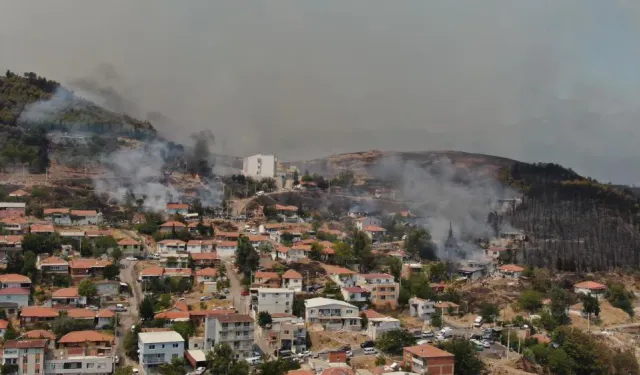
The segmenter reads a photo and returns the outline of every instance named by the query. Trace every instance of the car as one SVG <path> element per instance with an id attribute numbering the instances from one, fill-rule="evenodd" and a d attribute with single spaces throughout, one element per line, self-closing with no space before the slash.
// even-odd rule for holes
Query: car
<path id="1" fill-rule="evenodd" d="M 482 343 L 483 347 L 486 348 L 490 348 L 491 346 L 491 342 L 487 341 L 488 340 L 483 340 Z"/>
<path id="2" fill-rule="evenodd" d="M 353 357 L 353 352 L 351 350 L 347 350 L 349 351 L 345 351 L 347 352 L 345 353 L 347 358 L 349 358 Z"/>
<path id="3" fill-rule="evenodd" d="M 176 300 L 178 301 L 184 301 L 187 299 L 183 297 L 181 297 Z"/>
<path id="4" fill-rule="evenodd" d="M 482 316 L 477 316 L 474 321 L 474 327 L 481 327 L 483 325 L 484 321 Z"/>
<path id="5" fill-rule="evenodd" d="M 241 296 L 247 296 L 249 295 L 249 291 L 248 290 L 244 290 L 241 292 Z"/>
<path id="6" fill-rule="evenodd" d="M 351 350 L 351 346 L 347 345 L 345 345 L 341 347 L 340 346 L 339 351 L 349 351 Z"/>
<path id="7" fill-rule="evenodd" d="M 225 296 L 226 295 L 220 294 L 216 296 L 216 298 L 222 300 L 228 298 Z"/>
<path id="8" fill-rule="evenodd" d="M 132 325 L 131 327 L 131 331 L 134 332 L 136 328 L 136 325 Z"/>
<path id="9" fill-rule="evenodd" d="M 228 288 L 225 288 L 223 291 L 224 294 L 229 294 L 230 292 Z"/>
<path id="10" fill-rule="evenodd" d="M 430 331 L 423 331 L 422 334 L 422 338 L 433 338 L 435 335 L 433 331 L 429 330 Z"/>
<path id="11" fill-rule="evenodd" d="M 374 341 L 369 340 L 360 344 L 361 349 L 362 348 L 365 348 L 374 347 L 375 345 Z"/>
<path id="12" fill-rule="evenodd" d="M 92 305 L 88 306 L 85 308 L 87 309 L 96 311 L 99 310 L 99 307 Z"/>
<path id="13" fill-rule="evenodd" d="M 373 355 L 377 354 L 377 352 L 374 348 L 370 347 L 368 347 L 364 349 L 364 354 L 367 355 Z"/>
<path id="14" fill-rule="evenodd" d="M 198 367 L 195 372 L 196 375 L 200 375 L 204 374 L 204 373 L 206 370 L 206 368 L 204 367 Z"/>
<path id="15" fill-rule="evenodd" d="M 114 358 L 114 362 L 115 364 L 119 364 L 120 362 L 120 358 L 117 354 Z"/>
<path id="16" fill-rule="evenodd" d="M 210 296 L 201 296 L 200 299 L 200 301 L 207 301 L 212 299 L 214 297 Z"/>
<path id="17" fill-rule="evenodd" d="M 138 375 L 139 373 L 139 369 L 135 368 L 134 369 L 133 367 L 132 372 L 134 375 Z"/>
<path id="18" fill-rule="evenodd" d="M 132 256 L 131 256 L 124 258 L 128 261 L 137 261 L 138 259 Z"/>

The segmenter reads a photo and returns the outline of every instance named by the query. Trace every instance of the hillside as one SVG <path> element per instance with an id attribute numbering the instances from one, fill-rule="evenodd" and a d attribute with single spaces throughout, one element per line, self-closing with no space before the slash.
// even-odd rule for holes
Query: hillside
<path id="1" fill-rule="evenodd" d="M 53 130 L 73 132 L 86 132 L 96 134 L 108 134 L 114 136 L 118 135 L 139 138 L 155 135 L 156 131 L 150 123 L 134 119 L 124 114 L 120 114 L 109 111 L 75 95 L 74 93 L 63 87 L 57 82 L 38 76 L 34 73 L 26 73 L 21 76 L 8 71 L 4 76 L 0 76 L 0 126 L 41 127 L 48 131 Z"/>

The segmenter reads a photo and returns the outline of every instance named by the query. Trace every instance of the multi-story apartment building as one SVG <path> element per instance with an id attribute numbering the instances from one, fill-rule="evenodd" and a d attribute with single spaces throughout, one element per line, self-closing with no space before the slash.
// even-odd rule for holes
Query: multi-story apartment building
<path id="1" fill-rule="evenodd" d="M 327 274 L 330 279 L 341 287 L 351 287 L 356 286 L 357 280 L 357 273 L 351 270 L 345 268 L 339 267 L 331 267 L 327 270 Z"/>
<path id="2" fill-rule="evenodd" d="M 273 314 L 272 331 L 277 332 L 277 337 L 279 344 L 277 349 L 281 351 L 284 350 L 290 350 L 294 353 L 300 353 L 307 350 L 306 334 L 307 334 L 306 326 L 303 319 L 292 316 L 285 318 L 279 318 L 279 314 Z"/>
<path id="3" fill-rule="evenodd" d="M 184 355 L 184 340 L 180 334 L 174 331 L 162 331 L 160 332 L 142 332 L 138 334 L 139 358 L 141 367 L 143 368 L 145 374 L 152 372 L 159 366 L 165 363 L 171 363 L 174 358 L 182 358 Z"/>
<path id="4" fill-rule="evenodd" d="M 361 330 L 360 322 L 359 309 L 355 306 L 345 302 L 337 300 L 325 298 L 313 298 L 305 301 L 306 321 L 309 324 L 321 324 L 327 331 L 336 330 Z"/>
<path id="5" fill-rule="evenodd" d="M 28 340 L 9 340 L 4 343 L 2 362 L 3 365 L 13 365 L 17 366 L 16 373 L 22 375 L 31 375 L 42 374 L 44 366 L 47 347 L 47 340 L 43 339 L 30 339 Z"/>
<path id="6" fill-rule="evenodd" d="M 433 315 L 435 315 L 436 311 L 435 305 L 436 303 L 435 301 L 427 300 L 416 297 L 409 298 L 409 311 L 410 315 L 426 321 L 430 322 Z"/>
<path id="7" fill-rule="evenodd" d="M 58 340 L 58 348 L 47 352 L 47 358 L 45 364 L 45 374 L 81 374 L 104 375 L 113 373 L 114 367 L 114 337 L 97 331 L 76 331 L 67 334 Z"/>
<path id="8" fill-rule="evenodd" d="M 392 275 L 380 273 L 373 273 L 369 274 L 359 274 L 357 284 L 369 292 L 369 299 L 372 304 L 376 306 L 384 306 L 389 305 L 392 307 L 396 307 L 399 295 L 399 284 L 395 282 Z"/>
<path id="9" fill-rule="evenodd" d="M 241 359 L 251 357 L 254 340 L 254 319 L 247 315 L 237 314 L 228 314 L 224 315 L 217 315 L 207 316 L 205 322 L 205 337 L 204 350 L 207 351 L 217 344 L 222 343 L 228 344 L 232 349 L 236 358 Z"/>
<path id="10" fill-rule="evenodd" d="M 294 296 L 295 292 L 292 290 L 284 288 L 257 288 L 251 290 L 251 313 L 254 317 L 258 316 L 259 312 L 265 311 L 271 314 L 283 313 L 287 314 L 291 314 L 292 312 Z"/>
<path id="11" fill-rule="evenodd" d="M 420 345 L 408 347 L 405 347 L 403 351 L 403 357 L 405 364 L 409 366 L 412 372 L 419 374 L 429 374 L 452 375 L 454 374 L 454 355 L 431 345 L 426 344 L 424 345 Z"/>
<path id="12" fill-rule="evenodd" d="M 275 155 L 263 154 L 257 154 L 243 159 L 243 175 L 259 179 L 264 178 L 274 178 L 276 175 L 276 169 L 277 159 Z"/>
<path id="13" fill-rule="evenodd" d="M 381 336 L 384 333 L 395 330 L 401 329 L 400 322 L 399 320 L 394 318 L 383 315 L 379 313 L 374 310 L 365 310 L 364 313 L 368 319 L 367 334 L 371 339 L 375 340 Z"/>

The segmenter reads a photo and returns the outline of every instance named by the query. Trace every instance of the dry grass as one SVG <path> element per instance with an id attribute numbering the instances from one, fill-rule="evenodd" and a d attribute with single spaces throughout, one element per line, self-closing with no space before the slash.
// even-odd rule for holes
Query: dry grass
<path id="1" fill-rule="evenodd" d="M 613 307 L 607 300 L 600 300 L 600 307 L 601 311 L 598 323 L 595 323 L 593 317 L 591 321 L 592 330 L 596 327 L 600 329 L 610 326 L 631 323 L 633 322 L 627 313 L 620 309 Z M 588 327 L 588 322 L 586 318 L 583 318 L 577 315 L 571 314 L 570 317 L 572 326 L 586 331 Z M 571 306 L 572 310 L 582 311 L 582 303 Z"/>
<path id="2" fill-rule="evenodd" d="M 326 349 L 336 349 L 345 345 L 358 346 L 363 342 L 369 340 L 368 336 L 362 333 L 341 331 L 311 331 L 310 329 L 309 334 L 311 338 L 312 346 L 312 351 L 318 351 Z"/>

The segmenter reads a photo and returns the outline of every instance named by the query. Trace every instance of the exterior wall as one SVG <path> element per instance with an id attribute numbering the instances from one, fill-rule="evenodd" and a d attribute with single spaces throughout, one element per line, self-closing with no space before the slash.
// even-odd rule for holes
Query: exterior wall
<path id="1" fill-rule="evenodd" d="M 579 288 L 575 287 L 574 289 L 574 293 L 593 296 L 593 297 L 602 296 L 606 293 L 606 289 L 600 290 L 592 290 L 584 288 Z"/>
<path id="2" fill-rule="evenodd" d="M 141 245 L 120 245 L 119 247 L 124 255 L 131 256 L 139 255 L 142 251 L 142 249 Z"/>
<path id="3" fill-rule="evenodd" d="M 19 368 L 18 374 L 25 375 L 35 375 L 37 369 L 38 373 L 42 373 L 42 368 L 44 367 L 45 359 L 45 348 L 38 348 L 18 349 L 10 348 L 8 349 L 4 349 L 4 353 L 2 361 L 3 364 L 17 364 Z"/>
<path id="4" fill-rule="evenodd" d="M 332 274 L 329 278 L 341 287 L 352 287 L 356 285 L 357 281 L 357 275 L 355 274 L 341 275 L 336 274 Z"/>
<path id="5" fill-rule="evenodd" d="M 46 274 L 68 274 L 69 272 L 69 266 L 67 265 L 42 265 L 41 268 L 42 272 Z"/>
<path id="6" fill-rule="evenodd" d="M 29 295 L 0 295 L 0 303 L 15 303 L 20 307 L 24 307 L 29 305 Z"/>
<path id="7" fill-rule="evenodd" d="M 31 283 L 10 282 L 6 283 L 4 283 L 0 284 L 0 289 L 13 288 L 29 288 L 31 287 Z"/>
<path id="8" fill-rule="evenodd" d="M 411 366 L 411 370 L 416 373 L 421 374 L 446 375 L 454 375 L 454 358 L 452 357 L 421 358 L 413 356 L 412 354 L 405 350 L 403 356 L 404 361 Z"/>
<path id="9" fill-rule="evenodd" d="M 275 178 L 276 174 L 276 168 L 277 158 L 273 155 L 258 154 L 245 158 L 243 161 L 243 174 L 246 176 L 261 178 Z"/>
<path id="10" fill-rule="evenodd" d="M 205 323 L 204 352 L 208 351 L 214 346 L 219 343 L 227 343 L 233 350 L 236 357 L 241 359 L 251 357 L 254 340 L 254 324 L 249 322 L 235 323 L 221 323 L 214 317 L 207 317 Z"/>
<path id="11" fill-rule="evenodd" d="M 291 314 L 293 305 L 294 295 L 294 291 L 283 291 L 281 288 L 276 291 L 268 291 L 264 289 L 258 289 L 257 297 L 254 302 L 252 297 L 253 312 L 256 318 L 259 312 L 266 311 L 270 313 L 270 314 L 281 313 Z"/>
<path id="12" fill-rule="evenodd" d="M 235 255 L 235 254 L 237 247 L 235 246 L 233 247 L 217 247 L 216 251 L 219 257 L 224 258 L 229 258 Z"/>
<path id="13" fill-rule="evenodd" d="M 5 209 L 0 209 L 0 218 L 11 217 L 24 217 L 25 215 L 25 208 L 7 208 Z"/>
<path id="14" fill-rule="evenodd" d="M 53 359 L 45 361 L 45 375 L 52 374 L 91 374 L 95 375 L 110 374 L 114 371 L 114 359 L 110 356 L 105 357 L 87 356 L 74 357 L 63 359 Z"/>
<path id="15" fill-rule="evenodd" d="M 386 332 L 394 330 L 400 329 L 400 322 L 396 320 L 397 321 L 389 321 L 369 320 L 367 330 L 367 334 L 372 340 L 376 340 L 379 336 Z"/>
<path id="16" fill-rule="evenodd" d="M 301 292 L 302 290 L 302 279 L 283 279 L 283 287 L 292 290 L 296 292 Z"/>
<path id="17" fill-rule="evenodd" d="M 341 291 L 343 297 L 346 302 L 367 302 L 368 298 L 366 294 L 361 292 L 356 293 L 352 293 L 348 292 L 345 288 L 342 288 Z"/>
<path id="18" fill-rule="evenodd" d="M 426 300 L 416 299 L 413 298 L 409 300 L 410 316 L 414 316 L 424 320 L 430 321 L 432 316 L 436 313 L 435 302 Z"/>
<path id="19" fill-rule="evenodd" d="M 61 225 L 71 225 L 72 223 L 71 218 L 69 214 L 53 214 L 53 215 L 45 217 L 45 220 L 50 221 L 56 224 Z"/>
<path id="20" fill-rule="evenodd" d="M 351 307 L 329 304 L 320 307 L 306 308 L 305 321 L 310 324 L 321 324 L 327 331 L 336 330 L 340 330 L 344 329 L 349 330 L 360 330 L 360 320 L 358 307 Z"/>
<path id="21" fill-rule="evenodd" d="M 367 285 L 368 289 L 370 292 L 369 298 L 371 303 L 377 306 L 383 306 L 390 305 L 394 308 L 397 304 L 399 293 L 399 285 L 396 283 L 392 283 L 390 284 Z"/>
<path id="22" fill-rule="evenodd" d="M 148 373 L 150 368 L 152 369 L 164 363 L 170 363 L 175 358 L 182 358 L 184 355 L 184 342 L 146 343 L 139 341 L 139 353 L 140 363 L 146 373 Z"/>
<path id="23" fill-rule="evenodd" d="M 71 220 L 72 224 L 77 225 L 91 225 L 100 224 L 102 221 L 102 217 L 101 215 L 97 215 L 95 216 L 89 216 L 75 217 Z"/>

